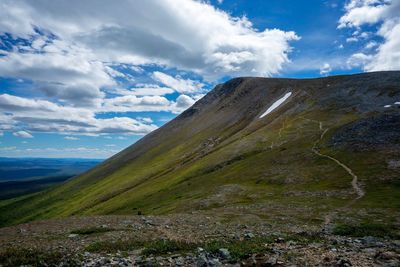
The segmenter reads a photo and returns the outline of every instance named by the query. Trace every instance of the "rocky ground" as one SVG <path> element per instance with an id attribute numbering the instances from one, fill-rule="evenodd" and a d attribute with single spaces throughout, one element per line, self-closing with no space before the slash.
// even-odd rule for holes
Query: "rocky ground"
<path id="1" fill-rule="evenodd" d="M 233 217 L 202 213 L 161 216 L 114 216 L 74 217 L 56 220 L 39 221 L 0 229 L 0 266 L 30 265 L 35 266 L 400 266 L 400 240 L 383 229 L 371 227 L 363 229 L 348 229 L 342 226 L 333 234 L 312 225 L 293 226 L 291 227 L 275 225 L 251 215 Z"/>

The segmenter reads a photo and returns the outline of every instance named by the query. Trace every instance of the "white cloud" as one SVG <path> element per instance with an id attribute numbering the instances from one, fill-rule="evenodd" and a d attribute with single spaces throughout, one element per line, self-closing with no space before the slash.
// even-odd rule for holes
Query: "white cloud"
<path id="1" fill-rule="evenodd" d="M 157 85 L 151 84 L 147 85 L 142 86 L 144 87 L 136 87 L 129 89 L 123 89 L 119 88 L 112 91 L 111 92 L 118 95 L 127 95 L 146 96 L 152 96 L 161 95 L 159 96 L 170 94 L 174 92 L 174 90 L 170 88 L 166 87 L 161 87 Z"/>
<path id="2" fill-rule="evenodd" d="M 173 77 L 167 74 L 157 71 L 152 73 L 154 74 L 152 75 L 153 79 L 171 88 L 180 93 L 194 93 L 201 92 L 204 85 L 204 84 L 188 79 L 184 79 L 178 76 L 179 77 Z"/>
<path id="3" fill-rule="evenodd" d="M 365 49 L 371 49 L 379 45 L 378 43 L 374 41 L 372 41 L 368 42 L 365 46 Z"/>
<path id="4" fill-rule="evenodd" d="M 93 60 L 88 54 L 89 52 L 85 49 L 80 49 L 75 46 L 69 45 L 61 41 L 55 40 L 41 48 L 40 53 L 36 50 L 29 50 L 23 53 L 18 51 L 3 52 L 4 56 L 0 57 L 0 76 L 32 80 L 35 84 L 36 88 L 44 92 L 47 96 L 67 101 L 78 106 L 97 105 L 104 94 L 100 91 L 101 87 L 114 85 L 115 83 L 109 75 L 108 71 L 102 62 Z M 31 49 L 28 47 L 22 47 L 22 48 Z"/>
<path id="5" fill-rule="evenodd" d="M 345 7 L 346 13 L 340 18 L 339 23 L 339 28 L 352 27 L 358 27 L 364 24 L 374 24 L 380 21 L 384 15 L 388 13 L 388 1 L 384 0 L 350 0 Z"/>
<path id="6" fill-rule="evenodd" d="M 171 67 L 176 73 L 195 72 L 207 85 L 210 80 L 228 76 L 253 75 L 270 76 L 280 71 L 285 63 L 289 62 L 290 42 L 299 39 L 294 32 L 275 29 L 256 29 L 246 17 L 234 17 L 204 1 L 182 0 L 151 0 L 139 2 L 126 0 L 117 4 L 102 0 L 73 1 L 67 0 L 53 1 L 49 0 L 27 1 L 4 0 L 0 2 L 0 34 L 9 33 L 15 38 L 24 38 L 25 42 L 16 42 L 10 50 L 0 50 L 0 76 L 13 78 L 26 84 L 31 84 L 29 98 L 6 94 L 0 94 L 0 131 L 35 133 L 39 132 L 68 134 L 72 138 L 77 135 L 145 134 L 157 128 L 150 119 L 136 119 L 123 116 L 119 113 L 130 112 L 162 111 L 177 114 L 189 107 L 204 94 L 206 85 L 201 82 L 166 73 Z M 151 75 L 152 81 L 137 79 L 148 84 L 134 84 L 135 78 L 131 74 L 143 73 L 148 66 L 155 66 Z M 99 113 L 118 112 L 115 118 L 99 118 Z M 174 100 L 168 94 L 178 97 Z M 126 81 L 128 85 L 122 84 L 121 80 Z"/>
<path id="7" fill-rule="evenodd" d="M 152 123 L 153 121 L 151 118 L 147 117 L 137 117 L 136 119 L 143 122 L 148 123 Z"/>
<path id="8" fill-rule="evenodd" d="M 378 31 L 375 33 L 383 38 L 383 42 L 379 44 L 374 54 L 366 54 L 356 53 L 349 59 L 350 63 L 359 64 L 367 71 L 390 70 L 396 70 L 400 69 L 400 0 L 351 0 L 345 7 L 346 13 L 339 19 L 339 28 L 352 27 L 359 28 L 365 25 L 372 25 L 379 24 Z M 369 49 L 376 46 L 374 42 L 369 42 L 364 48 Z M 366 38 L 370 35 L 366 33 L 359 36 Z"/>
<path id="9" fill-rule="evenodd" d="M 18 128 L 22 127 L 32 132 L 65 133 L 70 133 L 86 135 L 94 135 L 115 133 L 124 134 L 133 134 L 142 135 L 155 130 L 158 126 L 126 117 L 117 117 L 104 119 L 96 118 L 95 113 L 91 110 L 73 107 L 63 106 L 45 100 L 29 99 L 5 94 L 0 95 L 0 111 L 7 112 L 13 114 L 3 118 L 5 126 L 9 118 L 16 123 L 8 128 Z M 151 100 L 146 99 L 142 101 L 142 105 L 151 103 Z M 117 110 L 119 106 L 111 106 L 114 107 L 113 111 Z M 0 128 L 2 121 L 0 116 Z M 18 136 L 22 135 L 20 130 Z"/>
<path id="10" fill-rule="evenodd" d="M 190 97 L 186 95 L 179 95 L 175 101 L 171 101 L 163 96 L 153 95 L 155 96 L 143 96 L 139 97 L 135 95 L 126 95 L 117 97 L 104 99 L 102 106 L 98 110 L 98 112 L 134 112 L 153 111 L 158 112 L 160 111 L 176 113 L 180 113 L 191 105 L 190 103 L 194 104 L 194 100 Z"/>
<path id="11" fill-rule="evenodd" d="M 195 101 L 195 100 L 190 97 L 186 95 L 180 95 L 176 100 L 176 105 L 177 107 L 182 109 L 186 109 L 193 105 Z"/>
<path id="12" fill-rule="evenodd" d="M 360 67 L 364 66 L 369 62 L 372 60 L 373 56 L 364 54 L 365 53 L 354 53 L 347 61 L 347 63 L 348 67 L 352 68 L 353 67 Z"/>
<path id="13" fill-rule="evenodd" d="M 29 132 L 23 131 L 17 131 L 19 132 L 14 132 L 13 135 L 17 137 L 26 138 L 33 138 L 33 134 L 32 136 Z"/>
<path id="14" fill-rule="evenodd" d="M 64 138 L 64 139 L 69 140 L 79 140 L 79 138 L 72 136 L 67 136 L 65 137 Z"/>
<path id="15" fill-rule="evenodd" d="M 146 96 L 140 97 L 133 95 L 127 95 L 123 96 L 105 99 L 102 106 L 101 111 L 106 112 L 130 112 L 151 111 L 168 111 L 171 103 L 168 99 L 162 96 Z"/>
<path id="16" fill-rule="evenodd" d="M 320 75 L 325 76 L 329 74 L 332 70 L 332 69 L 329 63 L 324 63 L 322 67 L 321 65 L 320 71 Z"/>
<path id="17" fill-rule="evenodd" d="M 0 28 L 1 32 L 9 32 L 17 36 L 28 37 L 36 34 L 34 26 L 50 31 L 64 41 L 78 45 L 81 49 L 87 49 L 95 60 L 102 62 L 114 62 L 138 65 L 152 63 L 190 70 L 208 77 L 222 77 L 228 75 L 264 75 L 269 76 L 279 71 L 284 63 L 288 62 L 289 42 L 298 39 L 294 32 L 287 32 L 276 29 L 255 29 L 250 21 L 245 17 L 234 17 L 203 1 L 181 0 L 169 0 L 163 1 L 151 0 L 139 2 L 133 1 L 120 1 L 117 5 L 108 1 L 89 0 L 85 1 L 49 1 L 2 1 L 1 16 Z"/>
<path id="18" fill-rule="evenodd" d="M 350 38 L 346 38 L 346 42 L 350 43 L 353 42 L 358 42 L 358 38 L 354 37 L 348 37 Z"/>

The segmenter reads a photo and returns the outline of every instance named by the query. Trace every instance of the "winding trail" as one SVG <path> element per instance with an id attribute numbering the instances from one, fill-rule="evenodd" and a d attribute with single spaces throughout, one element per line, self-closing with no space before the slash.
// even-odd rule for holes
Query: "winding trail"
<path id="1" fill-rule="evenodd" d="M 352 205 L 355 201 L 361 198 L 365 195 L 365 191 L 361 188 L 358 182 L 358 177 L 349 166 L 346 165 L 337 159 L 329 155 L 320 152 L 317 148 L 318 145 L 322 140 L 324 136 L 330 128 L 325 128 L 327 129 L 323 130 L 322 122 L 320 121 L 316 121 L 307 119 L 307 120 L 317 122 L 319 123 L 319 128 L 322 132 L 319 139 L 315 142 L 312 148 L 312 152 L 317 155 L 321 157 L 326 158 L 334 162 L 345 170 L 352 178 L 351 185 L 353 189 L 357 195 L 357 197 L 348 203 L 348 204 L 341 208 L 326 215 L 324 219 L 324 230 L 326 230 L 331 223 L 333 218 L 339 210 L 347 208 Z"/>
<path id="2" fill-rule="evenodd" d="M 365 195 L 365 193 L 358 183 L 358 177 L 352 170 L 352 169 L 337 159 L 331 156 L 322 153 L 316 148 L 318 144 L 322 139 L 326 133 L 329 129 L 330 128 L 328 128 L 324 130 L 320 136 L 320 139 L 315 142 L 312 148 L 312 150 L 316 155 L 329 159 L 333 161 L 340 166 L 353 178 L 351 184 L 353 189 L 357 195 L 356 199 L 359 199 Z M 321 128 L 321 121 L 320 123 L 320 130 Z"/>

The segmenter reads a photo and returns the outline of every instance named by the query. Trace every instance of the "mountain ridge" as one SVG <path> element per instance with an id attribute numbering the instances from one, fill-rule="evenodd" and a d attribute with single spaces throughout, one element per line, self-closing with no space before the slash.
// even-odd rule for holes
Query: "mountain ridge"
<path id="1" fill-rule="evenodd" d="M 365 144 L 363 154 L 353 150 L 329 145 L 331 140 L 340 129 L 363 119 L 369 121 L 373 128 L 381 116 L 394 116 L 394 125 L 383 119 L 380 123 L 398 140 L 398 134 L 391 129 L 397 125 L 399 106 L 394 103 L 400 100 L 400 71 L 344 75 L 313 79 L 265 78 L 250 77 L 233 79 L 217 86 L 205 96 L 173 120 L 144 137 L 134 144 L 104 162 L 97 167 L 58 187 L 38 194 L 0 204 L 0 225 L 6 225 L 38 219 L 76 215 L 149 213 L 156 214 L 202 210 L 216 210 L 238 206 L 269 204 L 278 205 L 304 201 L 312 209 L 326 214 L 354 198 L 351 188 L 351 178 L 343 168 L 313 153 L 314 143 L 319 140 L 318 151 L 351 163 L 360 178 L 360 185 L 367 193 L 357 204 L 365 207 L 380 207 L 391 209 L 399 207 L 399 200 L 395 193 L 400 192 L 398 182 L 395 178 L 399 171 L 395 168 L 389 169 L 386 161 L 396 161 L 400 150 L 390 148 L 384 141 L 380 148 Z M 265 117 L 259 118 L 273 103 L 289 92 L 291 97 Z M 379 171 L 388 178 L 385 186 L 374 181 Z M 355 139 L 351 141 L 346 135 L 342 134 L 344 144 L 360 142 Z M 330 130 L 321 138 L 321 126 Z M 354 155 L 364 161 L 354 163 L 351 159 Z M 322 212 L 314 200 L 326 206 Z M 375 138 L 379 138 L 380 131 L 376 131 Z M 318 200 L 317 194 L 325 196 Z M 388 195 L 380 195 L 384 190 Z"/>

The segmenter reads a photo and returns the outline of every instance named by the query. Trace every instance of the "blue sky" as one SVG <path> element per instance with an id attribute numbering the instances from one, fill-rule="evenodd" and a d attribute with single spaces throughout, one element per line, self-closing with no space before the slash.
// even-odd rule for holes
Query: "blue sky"
<path id="1" fill-rule="evenodd" d="M 208 1 L 174 0 L 120 1 L 116 4 L 106 0 L 66 1 L 53 1 L 49 0 L 25 1 L 0 0 L 0 156 L 13 157 L 57 157 L 106 158 L 121 150 L 172 119 L 199 99 L 217 84 L 238 76 L 289 77 L 304 78 L 371 71 L 400 69 L 400 0 L 306 0 L 302 1 L 286 0 L 228 0 Z"/>

